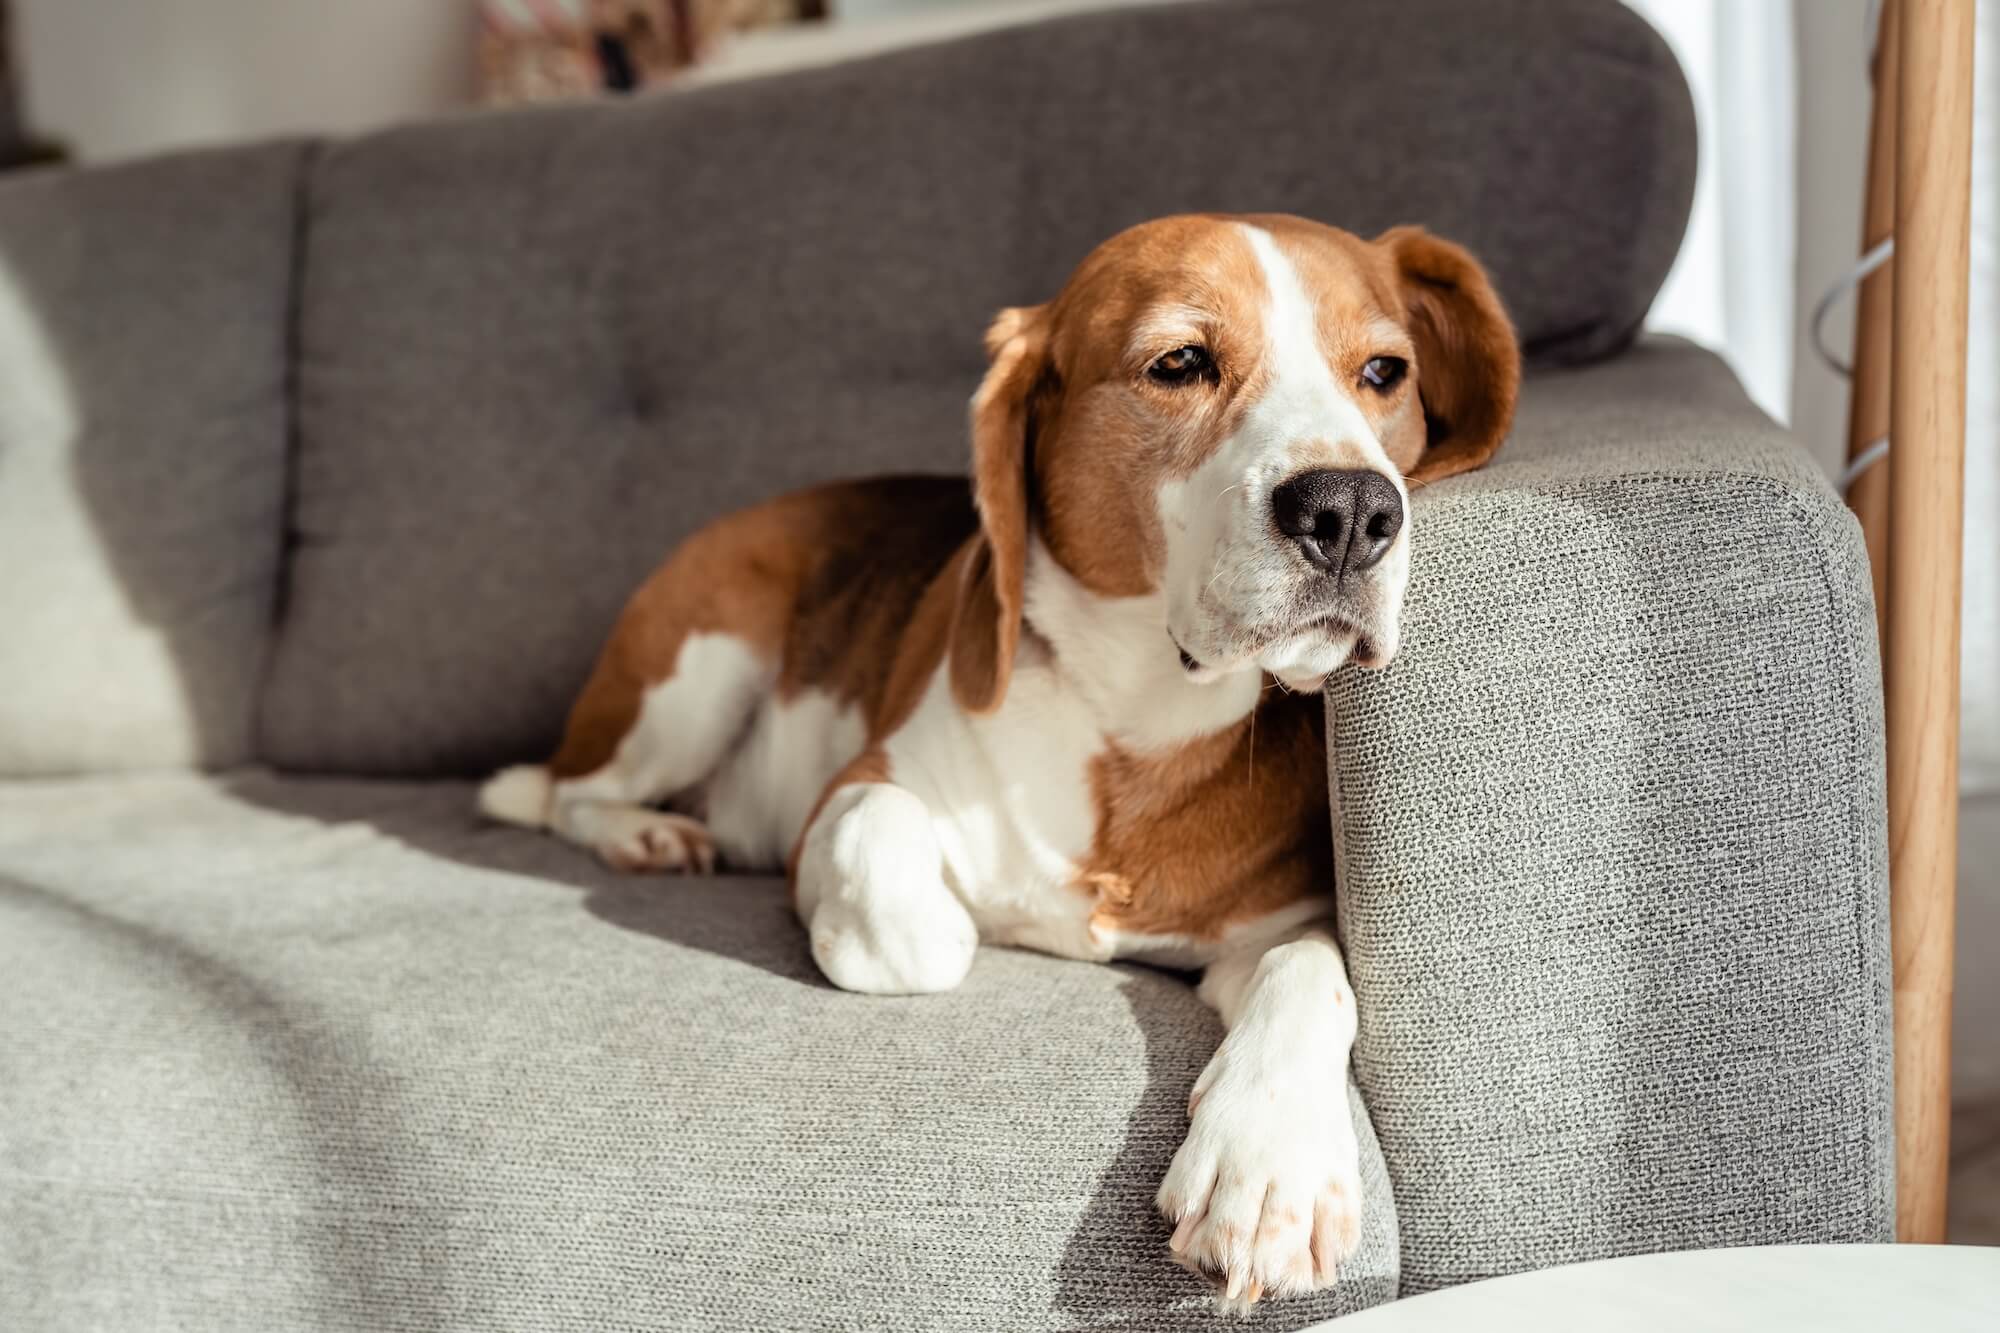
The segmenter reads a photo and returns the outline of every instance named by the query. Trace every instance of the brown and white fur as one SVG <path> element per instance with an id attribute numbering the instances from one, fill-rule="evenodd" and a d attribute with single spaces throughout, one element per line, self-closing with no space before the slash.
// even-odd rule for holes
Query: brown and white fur
<path id="1" fill-rule="evenodd" d="M 1232 1301 L 1326 1286 L 1357 1241 L 1362 1199 L 1344 1081 L 1356 1007 L 1330 923 L 1333 883 L 1319 684 L 1345 661 L 1378 668 L 1396 653 L 1409 548 L 1408 487 L 1483 463 L 1508 430 L 1519 372 L 1515 338 L 1481 268 L 1460 248 L 1408 227 L 1368 240 L 1289 216 L 1177 216 L 1127 230 L 1090 254 L 1052 303 L 1002 312 L 986 338 L 991 366 L 971 405 L 973 481 L 903 478 L 828 485 L 725 517 L 690 538 L 630 600 L 550 762 L 497 774 L 480 798 L 490 816 L 557 832 L 625 871 L 787 866 L 815 960 L 835 986 L 879 995 L 943 991 L 962 981 L 982 940 L 1090 960 L 1134 958 L 1206 970 L 1200 989 L 1229 1030 L 1190 1098 L 1191 1127 L 1158 1195 L 1179 1261 L 1214 1277 Z M 1374 533 L 1342 530 L 1340 487 L 1373 474 Z M 1295 478 L 1314 479 L 1302 533 Z"/>

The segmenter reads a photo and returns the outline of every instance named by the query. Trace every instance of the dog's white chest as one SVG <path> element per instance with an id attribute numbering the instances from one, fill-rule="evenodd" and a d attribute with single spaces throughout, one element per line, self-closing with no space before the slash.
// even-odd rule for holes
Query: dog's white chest
<path id="1" fill-rule="evenodd" d="M 1114 950 L 1089 929 L 1093 900 L 1078 884 L 1078 869 L 1096 834 L 1096 810 L 1089 777 L 1091 759 L 1104 747 L 1098 721 L 1045 662 L 1018 662 L 1004 704 L 994 715 L 968 716 L 953 700 L 947 668 L 936 671 L 915 716 L 886 743 L 894 782 L 920 797 L 932 813 L 946 881 L 973 917 L 982 939 L 1084 959 L 1106 959 Z"/>

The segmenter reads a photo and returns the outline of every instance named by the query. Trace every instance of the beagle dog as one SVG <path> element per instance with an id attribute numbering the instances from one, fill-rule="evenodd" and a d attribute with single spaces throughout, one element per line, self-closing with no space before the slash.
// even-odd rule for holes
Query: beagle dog
<path id="1" fill-rule="evenodd" d="M 1205 972 L 1199 988 L 1228 1030 L 1189 1098 L 1190 1128 L 1158 1194 L 1176 1260 L 1214 1280 L 1231 1303 L 1328 1286 L 1358 1241 L 1362 1199 L 1345 1083 L 1356 1005 L 1330 923 L 1334 888 L 1320 684 L 1345 662 L 1380 668 L 1395 655 L 1410 551 L 1409 487 L 1481 465 L 1509 430 L 1519 376 L 1518 343 L 1483 270 L 1463 249 L 1410 227 L 1366 239 L 1295 217 L 1190 215 L 1135 226 L 1094 250 L 1051 303 L 1001 312 L 985 339 L 991 365 L 970 404 L 972 480 L 902 477 L 824 485 L 724 517 L 688 539 L 631 598 L 546 764 L 501 771 L 480 792 L 489 817 L 556 832 L 626 872 L 786 867 L 815 960 L 833 985 L 874 995 L 942 992 L 962 981 L 982 940 L 1087 960 L 1135 959 Z"/>

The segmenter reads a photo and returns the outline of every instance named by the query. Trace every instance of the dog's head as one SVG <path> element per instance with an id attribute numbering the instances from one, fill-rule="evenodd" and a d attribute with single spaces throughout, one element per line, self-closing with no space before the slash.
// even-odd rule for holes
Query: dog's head
<path id="1" fill-rule="evenodd" d="M 1408 488 L 1481 465 L 1497 448 L 1510 425 L 1520 369 L 1516 337 L 1482 269 L 1463 249 L 1410 227 L 1367 240 L 1291 216 L 1171 216 L 1124 232 L 1094 250 L 1051 303 L 1001 312 L 986 337 L 991 366 L 971 405 L 974 475 L 982 532 L 959 589 L 950 649 L 953 686 L 965 707 L 990 710 L 1004 695 L 1021 621 L 1031 533 L 1083 587 L 1103 597 L 1158 597 L 1163 635 L 1196 681 L 1259 669 L 1296 688 L 1311 688 L 1347 660 L 1378 667 L 1395 655 L 1409 559 Z"/>

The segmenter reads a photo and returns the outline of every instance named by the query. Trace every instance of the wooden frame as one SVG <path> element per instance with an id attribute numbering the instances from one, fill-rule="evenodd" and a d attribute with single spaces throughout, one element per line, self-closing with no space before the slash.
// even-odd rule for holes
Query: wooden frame
<path id="1" fill-rule="evenodd" d="M 1893 966 L 1898 1239 L 1931 1243 L 1944 1241 L 1949 1129 L 1949 1062 L 1956 864 L 1959 677 L 1974 20 L 1975 0 L 1887 0 L 1878 39 L 1863 246 L 1895 234 L 1894 261 L 1864 283 L 1857 315 L 1855 377 L 1849 432 L 1850 459 L 1886 433 L 1892 444 L 1885 462 L 1856 479 L 1849 497 L 1863 525 L 1873 569 L 1885 683 Z"/>

